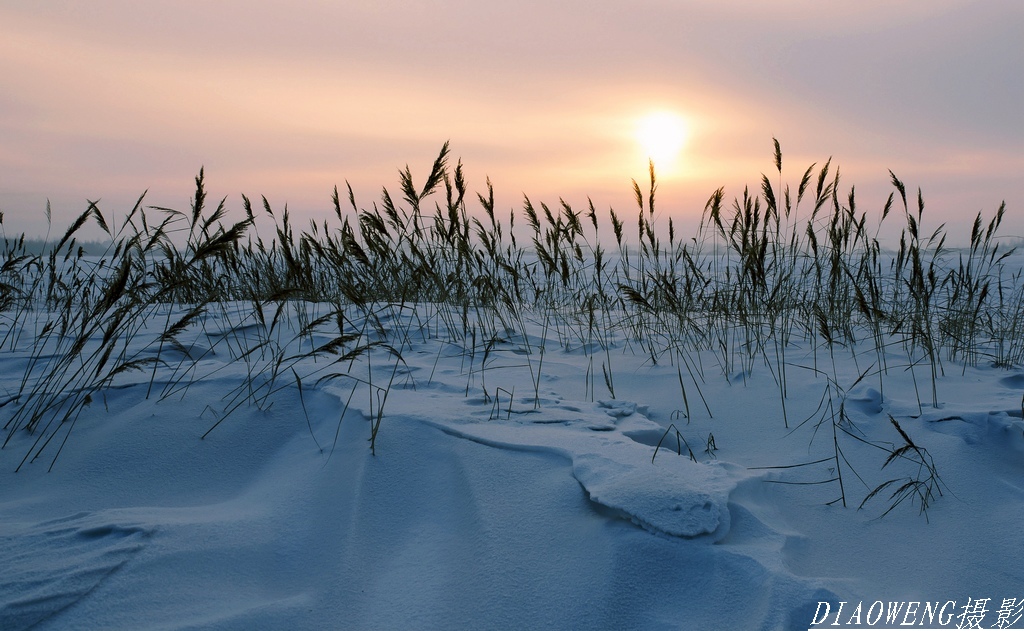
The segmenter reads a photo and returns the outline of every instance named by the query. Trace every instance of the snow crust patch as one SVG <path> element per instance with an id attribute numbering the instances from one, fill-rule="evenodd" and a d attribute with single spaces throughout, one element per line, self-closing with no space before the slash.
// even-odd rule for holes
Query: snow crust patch
<path id="1" fill-rule="evenodd" d="M 633 402 L 614 400 L 589 403 L 557 404 L 510 413 L 507 418 L 482 421 L 463 409 L 427 418 L 396 405 L 390 415 L 399 414 L 438 427 L 450 434 L 503 449 L 557 453 L 571 460 L 573 474 L 591 501 L 649 531 L 673 537 L 692 538 L 707 536 L 716 541 L 727 533 L 729 525 L 728 496 L 739 481 L 750 476 L 719 462 L 697 463 L 668 449 L 662 449 L 655 458 L 652 446 L 634 436 L 663 435 L 666 429 L 645 417 L 646 407 Z"/>

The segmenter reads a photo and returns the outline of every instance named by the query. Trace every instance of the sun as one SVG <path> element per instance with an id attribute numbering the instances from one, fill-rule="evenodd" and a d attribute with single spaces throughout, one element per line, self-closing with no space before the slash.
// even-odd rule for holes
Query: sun
<path id="1" fill-rule="evenodd" d="M 651 112 L 637 120 L 635 137 L 645 157 L 653 162 L 656 168 L 665 171 L 673 169 L 687 140 L 688 134 L 688 126 L 683 116 L 667 111 Z"/>

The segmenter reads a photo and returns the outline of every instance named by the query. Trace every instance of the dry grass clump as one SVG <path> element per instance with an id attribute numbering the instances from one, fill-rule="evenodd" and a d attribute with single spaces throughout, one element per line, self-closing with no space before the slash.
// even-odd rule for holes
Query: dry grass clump
<path id="1" fill-rule="evenodd" d="M 1005 205 L 989 220 L 977 215 L 967 249 L 949 250 L 944 225 L 925 230 L 925 203 L 920 190 L 912 206 L 905 184 L 890 172 L 893 191 L 874 223 L 858 208 L 854 187 L 845 192 L 832 160 L 804 169 L 793 189 L 785 182 L 781 146 L 775 140 L 772 176 L 762 175 L 759 188 L 727 202 L 723 188 L 710 195 L 695 235 L 684 239 L 669 218 L 666 232 L 655 224 L 657 181 L 653 163 L 644 186 L 634 181 L 635 221 L 612 210 L 601 218 L 591 201 L 583 209 L 524 200 L 519 212 L 496 209 L 490 180 L 483 193 L 470 194 L 461 162 L 452 167 L 446 142 L 422 182 L 407 167 L 400 172 L 398 193 L 383 188 L 379 202 L 361 209 L 349 185 L 345 196 L 333 190 L 334 218 L 298 230 L 288 212 L 243 197 L 244 218 L 231 222 L 225 199 L 209 210 L 202 170 L 188 212 L 143 206 L 143 195 L 117 227 L 92 202 L 45 255 L 29 254 L 23 238 L 5 239 L 0 271 L 0 348 L 23 357 L 21 385 L 2 400 L 6 448 L 20 432 L 34 436 L 18 466 L 52 451 L 51 467 L 82 412 L 127 372 L 148 371 L 147 397 L 181 396 L 202 375 L 202 358 L 217 347 L 245 366 L 246 381 L 222 400 L 214 427 L 241 405 L 271 405 L 276 392 L 324 379 L 351 382 L 351 396 L 369 396 L 373 447 L 386 401 L 403 365 L 402 355 L 417 341 L 436 339 L 461 349 L 468 394 L 477 388 L 492 406 L 492 417 L 511 414 L 513 391 L 487 385 L 487 373 L 497 356 L 514 354 L 534 385 L 532 403 L 537 407 L 545 356 L 554 346 L 587 354 L 586 394 L 616 396 L 613 351 L 617 345 L 676 367 L 683 405 L 677 416 L 690 418 L 692 401 L 712 413 L 701 389 L 712 372 L 741 381 L 763 365 L 778 386 L 780 412 L 788 428 L 788 373 L 794 365 L 787 355 L 798 344 L 813 350 L 811 370 L 827 379 L 825 397 L 837 419 L 844 395 L 835 368 L 836 354 L 871 352 L 875 365 L 863 372 L 883 388 L 892 349 L 900 349 L 916 381 L 921 365 L 928 369 L 917 400 L 937 404 L 936 382 L 948 363 L 1014 365 L 1024 362 L 1024 286 L 1004 266 L 1011 251 L 998 240 Z M 76 248 L 76 234 L 91 221 L 111 240 L 99 260 Z M 890 253 L 881 248 L 878 235 L 890 217 L 903 218 L 898 249 Z M 198 328 L 211 341 L 208 349 L 188 346 Z M 207 331 L 211 315 L 232 325 Z M 837 474 L 844 465 L 836 431 Z"/>

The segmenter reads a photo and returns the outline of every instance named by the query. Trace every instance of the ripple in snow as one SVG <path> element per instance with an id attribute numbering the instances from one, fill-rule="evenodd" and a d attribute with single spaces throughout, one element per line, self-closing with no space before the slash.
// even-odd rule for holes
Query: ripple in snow
<path id="1" fill-rule="evenodd" d="M 69 607 L 92 591 L 142 547 L 142 540 L 150 535 L 149 531 L 138 526 L 118 524 L 89 513 L 79 513 L 67 517 L 43 522 L 0 535 L 0 613 L 0 628 L 7 630 L 28 629 Z"/>

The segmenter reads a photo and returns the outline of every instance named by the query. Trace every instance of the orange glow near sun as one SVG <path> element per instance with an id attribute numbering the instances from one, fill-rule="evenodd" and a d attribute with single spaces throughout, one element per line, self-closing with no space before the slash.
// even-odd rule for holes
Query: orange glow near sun
<path id="1" fill-rule="evenodd" d="M 657 172 L 667 174 L 676 171 L 678 162 L 689 135 L 689 127 L 686 120 L 678 114 L 668 111 L 660 111 L 650 113 L 638 119 L 636 125 L 635 138 L 645 159 L 653 160 Z"/>

